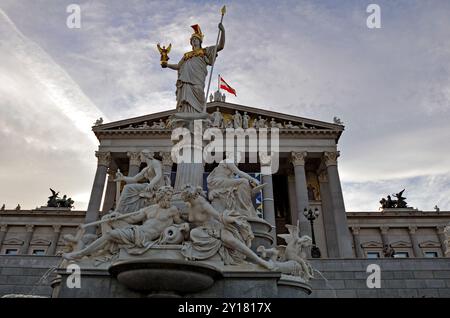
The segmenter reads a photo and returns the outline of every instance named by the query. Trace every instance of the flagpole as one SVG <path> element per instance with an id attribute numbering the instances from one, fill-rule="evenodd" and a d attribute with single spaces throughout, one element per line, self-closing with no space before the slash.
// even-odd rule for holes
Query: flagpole
<path id="1" fill-rule="evenodd" d="M 217 37 L 216 44 L 214 48 L 213 61 L 212 65 L 211 66 L 211 70 L 208 82 L 207 90 L 205 100 L 204 109 L 205 114 L 206 112 L 206 108 L 207 100 L 210 88 L 211 80 L 215 62 L 216 58 L 217 51 L 217 47 L 218 45 L 221 32 L 220 28 Z M 224 16 L 226 12 L 226 8 L 224 5 L 221 10 L 221 18 L 220 23 L 224 22 L 223 21 Z"/>

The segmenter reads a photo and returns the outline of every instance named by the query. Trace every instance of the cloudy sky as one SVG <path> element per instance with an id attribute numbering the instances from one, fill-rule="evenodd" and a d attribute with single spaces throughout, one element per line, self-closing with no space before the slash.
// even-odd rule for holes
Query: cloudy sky
<path id="1" fill-rule="evenodd" d="M 347 211 L 377 210 L 380 197 L 405 189 L 409 205 L 431 211 L 436 203 L 442 210 L 450 210 L 450 34 L 450 1 L 317 1 L 228 1 L 224 23 L 228 40 L 215 68 L 238 91 L 238 97 L 230 96 L 227 101 L 331 122 L 334 116 L 341 118 L 347 127 L 339 143 L 341 154 L 339 166 Z M 199 23 L 205 35 L 205 45 L 214 44 L 222 1 L 130 1 L 0 0 L 0 203 L 12 209 L 19 203 L 26 209 L 46 204 L 49 186 L 72 196 L 78 209 L 86 209 L 96 167 L 94 152 L 98 145 L 90 127 L 99 116 L 112 121 L 174 108 L 176 72 L 160 69 L 155 43 L 172 43 L 171 57 L 177 61 L 189 48 L 190 24 Z M 72 2 L 81 6 L 81 29 L 68 29 L 66 8 Z M 369 29 L 366 24 L 368 5 L 374 2 L 381 7 L 381 29 Z"/>

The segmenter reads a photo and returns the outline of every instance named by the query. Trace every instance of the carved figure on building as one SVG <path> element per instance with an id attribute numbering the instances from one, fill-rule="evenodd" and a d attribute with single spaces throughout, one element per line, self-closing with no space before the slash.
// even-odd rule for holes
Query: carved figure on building
<path id="1" fill-rule="evenodd" d="M 144 129 L 148 129 L 151 127 L 149 126 L 147 121 L 146 121 L 141 125 L 140 124 L 139 128 Z"/>
<path id="2" fill-rule="evenodd" d="M 94 126 L 97 126 L 103 124 L 103 118 L 101 117 L 95 121 Z"/>
<path id="3" fill-rule="evenodd" d="M 236 202 L 234 193 L 237 189 L 229 189 L 226 209 L 221 213 L 214 208 L 206 199 L 201 188 L 197 188 L 187 185 L 182 192 L 183 201 L 189 203 L 189 222 L 199 225 L 190 231 L 190 241 L 184 243 L 181 252 L 188 260 L 205 260 L 219 254 L 226 265 L 243 263 L 246 258 L 268 269 L 274 269 L 273 263 L 266 261 L 259 257 L 250 249 L 251 243 L 254 237 L 251 227 L 244 216 L 243 216 L 233 208 Z"/>
<path id="4" fill-rule="evenodd" d="M 115 229 L 105 233 L 96 240 L 81 250 L 69 253 L 63 254 L 63 257 L 67 259 L 77 259 L 102 251 L 116 251 L 118 247 L 126 247 L 128 254 L 140 255 L 156 244 L 163 234 L 164 230 L 175 223 L 178 224 L 184 223 L 180 215 L 177 207 L 171 204 L 173 192 L 173 188 L 169 186 L 164 186 L 159 188 L 156 194 L 155 199 L 156 204 L 144 208 L 134 213 L 129 213 L 126 217 L 124 214 L 122 220 L 128 223 L 127 227 Z M 110 221 L 121 215 L 117 214 L 110 214 Z"/>
<path id="5" fill-rule="evenodd" d="M 178 76 L 176 87 L 177 110 L 180 112 L 197 113 L 202 113 L 205 102 L 205 94 L 204 90 L 207 73 L 207 65 L 212 65 L 216 57 L 215 54 L 223 49 L 225 44 L 225 30 L 221 22 L 219 26 L 221 36 L 218 45 L 202 48 L 203 37 L 204 37 L 199 25 L 193 25 L 194 32 L 191 37 L 190 42 L 192 47 L 192 51 L 185 53 L 183 57 L 178 64 L 161 63 L 162 68 L 168 68 L 178 71 Z"/>
<path id="6" fill-rule="evenodd" d="M 5 204 L 3 204 L 0 210 L 3 211 L 5 211 L 6 207 Z"/>
<path id="7" fill-rule="evenodd" d="M 338 125 L 343 125 L 343 122 L 339 118 L 335 116 L 334 118 L 333 116 L 333 122 Z"/>
<path id="8" fill-rule="evenodd" d="M 248 112 L 244 112 L 244 113 L 242 117 L 242 128 L 244 129 L 248 129 L 249 127 L 250 120 L 250 116 L 246 113 Z"/>
<path id="9" fill-rule="evenodd" d="M 140 154 L 140 160 L 147 165 L 143 170 L 133 177 L 124 176 L 119 170 L 114 181 L 123 181 L 127 183 L 122 191 L 114 212 L 123 213 L 135 212 L 144 207 L 154 203 L 154 195 L 156 190 L 160 187 L 165 185 L 169 182 L 164 178 L 162 170 L 162 165 L 161 161 L 155 158 L 153 153 L 147 150 L 143 150 Z M 137 183 L 143 180 L 149 181 L 144 183 Z"/>
<path id="10" fill-rule="evenodd" d="M 448 226 L 444 227 L 444 231 L 443 233 L 445 238 L 444 242 L 445 248 L 445 256 L 448 257 L 450 256 L 450 225 L 446 225 Z"/>
<path id="11" fill-rule="evenodd" d="M 258 116 L 257 124 L 257 128 L 267 128 L 267 126 L 266 119 L 262 118 L 262 116 Z"/>
<path id="12" fill-rule="evenodd" d="M 230 189 L 236 188 L 237 190 L 234 194 L 236 204 L 235 209 L 242 215 L 250 217 L 258 217 L 257 213 L 254 207 L 252 198 L 255 187 L 259 186 L 260 182 L 246 173 L 242 171 L 237 167 L 236 162 L 239 162 L 239 159 L 235 160 L 233 153 L 227 153 L 227 158 L 221 161 L 217 167 L 207 176 L 207 183 L 209 191 L 209 199 L 212 203 L 213 207 L 222 213 L 226 208 Z"/>
<path id="13" fill-rule="evenodd" d="M 160 119 L 159 122 L 153 122 L 152 126 L 149 128 L 154 129 L 165 129 L 166 127 L 165 123 L 164 123 L 163 119 Z"/>
<path id="14" fill-rule="evenodd" d="M 388 258 L 389 257 L 394 257 L 395 253 L 395 251 L 390 244 L 385 244 L 383 248 L 383 253 L 384 257 Z"/>
<path id="15" fill-rule="evenodd" d="M 222 114 L 220 111 L 219 107 L 217 107 L 215 113 L 214 111 L 211 115 L 211 122 L 212 127 L 221 128 L 225 127 L 224 126 L 224 119 Z"/>
<path id="16" fill-rule="evenodd" d="M 314 187 L 310 184 L 308 184 L 307 188 L 308 196 L 308 200 L 312 200 L 313 201 L 317 200 L 316 190 L 315 187 Z"/>
<path id="17" fill-rule="evenodd" d="M 285 123 L 285 128 L 292 129 L 298 129 L 299 127 L 295 125 L 293 125 L 291 121 L 287 121 L 289 122 L 286 124 Z"/>
<path id="18" fill-rule="evenodd" d="M 242 128 L 242 121 L 243 119 L 241 114 L 236 110 L 232 117 L 233 119 L 233 124 L 235 129 L 240 128 Z"/>

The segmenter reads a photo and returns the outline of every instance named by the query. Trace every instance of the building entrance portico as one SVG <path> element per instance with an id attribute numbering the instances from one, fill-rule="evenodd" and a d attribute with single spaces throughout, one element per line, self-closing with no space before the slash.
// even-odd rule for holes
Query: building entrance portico
<path id="1" fill-rule="evenodd" d="M 261 160 L 256 153 L 245 153 L 238 168 L 266 184 L 255 199 L 255 210 L 274 228 L 272 236 L 285 232 L 284 224 L 294 224 L 299 223 L 301 235 L 311 235 L 310 223 L 302 213 L 305 208 L 318 208 L 320 215 L 314 226 L 318 246 L 321 250 L 323 257 L 351 257 L 352 251 L 337 165 L 339 154 L 337 150 L 337 143 L 343 131 L 343 126 L 224 102 L 212 102 L 207 104 L 207 109 L 210 114 L 219 111 L 223 119 L 222 127 L 216 127 L 225 133 L 226 129 L 232 125 L 233 115 L 237 112 L 243 113 L 250 118 L 249 125 L 259 133 L 262 128 L 279 128 L 278 169 L 274 173 L 268 172 L 266 163 Z M 140 162 L 139 153 L 145 149 L 154 153 L 156 158 L 161 159 L 164 174 L 176 188 L 178 166 L 173 160 L 171 153 L 173 145 L 171 138 L 173 127 L 171 122 L 175 111 L 168 111 L 96 126 L 92 129 L 101 143 L 96 153 L 98 165 L 85 222 L 95 221 L 103 214 L 114 208 L 118 193 L 117 184 L 114 180 L 115 173 L 119 170 L 125 175 L 134 176 L 146 166 Z M 217 166 L 217 162 L 203 164 L 195 176 L 203 186 L 204 190 L 208 190 L 205 181 L 209 173 Z M 256 158 L 256 162 L 249 163 L 249 157 Z"/>

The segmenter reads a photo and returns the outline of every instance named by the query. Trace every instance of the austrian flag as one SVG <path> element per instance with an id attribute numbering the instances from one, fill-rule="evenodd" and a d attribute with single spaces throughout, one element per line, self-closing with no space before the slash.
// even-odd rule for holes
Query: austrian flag
<path id="1" fill-rule="evenodd" d="M 236 91 L 231 86 L 226 83 L 224 79 L 220 76 L 220 89 L 223 89 L 232 94 L 236 96 Z"/>

